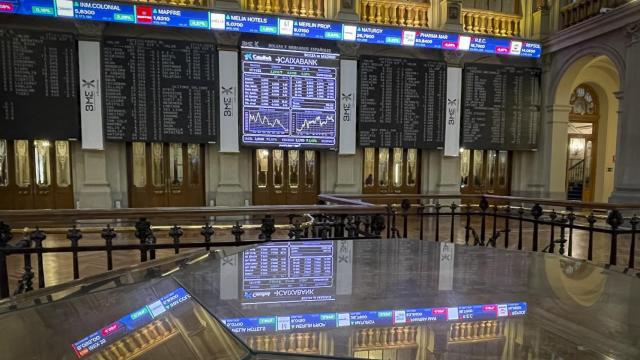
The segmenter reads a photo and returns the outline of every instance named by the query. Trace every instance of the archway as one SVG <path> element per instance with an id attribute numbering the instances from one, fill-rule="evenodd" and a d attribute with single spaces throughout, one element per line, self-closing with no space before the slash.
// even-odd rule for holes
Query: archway
<path id="1" fill-rule="evenodd" d="M 607 201 L 613 189 L 614 169 L 618 115 L 618 101 L 616 94 L 620 88 L 620 81 L 618 68 L 608 56 L 602 55 L 590 55 L 579 58 L 570 64 L 565 70 L 559 80 L 555 89 L 553 107 L 562 111 L 555 111 L 553 115 L 553 122 L 563 125 L 554 128 L 553 140 L 551 146 L 551 186 L 562 187 L 567 195 L 568 185 L 567 171 L 557 171 L 563 169 L 568 169 L 567 162 L 570 151 L 569 135 L 571 118 L 576 119 L 576 113 L 572 114 L 572 98 L 579 87 L 588 88 L 594 98 L 598 98 L 598 117 L 597 126 L 593 127 L 593 137 L 598 139 L 597 147 L 593 147 L 593 166 L 592 177 L 589 184 L 592 188 L 582 200 L 602 202 Z"/>
<path id="2" fill-rule="evenodd" d="M 571 109 L 569 114 L 568 133 L 567 170 L 566 174 L 567 190 L 567 200 L 592 201 L 594 197 L 594 177 L 596 169 L 597 139 L 600 107 L 598 97 L 593 89 L 588 84 L 581 84 L 573 90 L 570 100 Z"/>

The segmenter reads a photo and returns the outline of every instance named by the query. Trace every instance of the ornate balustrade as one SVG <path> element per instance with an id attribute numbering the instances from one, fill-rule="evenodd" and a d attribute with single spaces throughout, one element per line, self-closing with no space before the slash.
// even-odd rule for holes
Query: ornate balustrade
<path id="1" fill-rule="evenodd" d="M 352 346 L 354 350 L 365 349 L 387 348 L 398 347 L 415 346 L 417 343 L 417 326 L 404 326 L 402 327 L 374 328 L 368 328 L 355 331 L 352 337 Z"/>
<path id="2" fill-rule="evenodd" d="M 499 338 L 504 336 L 504 321 L 492 320 L 481 321 L 462 323 L 455 323 L 450 325 L 449 338 L 449 343 L 468 342 L 472 341 L 489 340 Z"/>
<path id="3" fill-rule="evenodd" d="M 298 333 L 271 335 L 260 335 L 252 336 L 247 339 L 247 344 L 248 346 L 257 350 L 277 352 L 284 352 L 307 353 L 319 354 L 320 342 L 320 334 L 316 332 L 308 332 L 304 333 Z"/>
<path id="4" fill-rule="evenodd" d="M 501 36 L 513 36 L 517 37 L 521 36 L 521 26 L 522 16 L 519 15 L 496 12 L 481 9 L 463 8 L 462 11 L 462 21 L 463 29 L 467 32 L 477 33 Z"/>
<path id="5" fill-rule="evenodd" d="M 242 8 L 246 10 L 254 11 L 262 13 L 278 13 L 302 17 L 325 17 L 325 0 L 242 0 Z"/>
<path id="6" fill-rule="evenodd" d="M 614 8 L 629 2 L 626 0 L 578 0 L 570 4 L 566 5 L 560 9 L 560 28 L 564 29 L 568 27 L 600 14 L 601 10 Z"/>
<path id="7" fill-rule="evenodd" d="M 359 10 L 359 14 L 361 21 L 380 24 L 401 26 L 418 27 L 428 27 L 428 13 L 431 3 L 419 2 L 382 0 L 361 0 Z"/>

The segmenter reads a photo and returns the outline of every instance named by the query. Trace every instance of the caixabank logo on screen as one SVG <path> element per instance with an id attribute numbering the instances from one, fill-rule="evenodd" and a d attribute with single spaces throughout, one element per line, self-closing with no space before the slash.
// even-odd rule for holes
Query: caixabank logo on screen
<path id="1" fill-rule="evenodd" d="M 271 62 L 273 61 L 271 56 L 270 55 L 260 54 L 249 53 L 245 53 L 244 56 L 244 60 L 247 61 L 260 61 Z"/>

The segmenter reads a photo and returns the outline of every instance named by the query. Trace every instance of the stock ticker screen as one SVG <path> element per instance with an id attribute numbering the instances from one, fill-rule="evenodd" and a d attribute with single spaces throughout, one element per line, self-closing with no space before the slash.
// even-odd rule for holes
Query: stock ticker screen
<path id="1" fill-rule="evenodd" d="M 243 46 L 241 67 L 242 75 L 242 143 L 248 145 L 299 148 L 320 148 L 336 149 L 339 58 L 338 54 L 300 50 L 266 48 Z"/>
<path id="2" fill-rule="evenodd" d="M 244 252 L 240 268 L 241 274 L 241 296 L 243 304 L 325 301 L 335 300 L 336 289 L 335 278 L 335 250 L 333 242 L 322 241 L 300 243 L 284 242 L 262 245 Z"/>

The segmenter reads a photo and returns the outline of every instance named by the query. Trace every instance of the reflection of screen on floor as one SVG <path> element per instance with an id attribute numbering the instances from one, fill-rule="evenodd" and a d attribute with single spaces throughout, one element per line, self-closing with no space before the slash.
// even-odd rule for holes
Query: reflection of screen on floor
<path id="1" fill-rule="evenodd" d="M 301 243 L 285 242 L 262 245 L 244 252 L 242 260 L 241 271 L 242 286 L 240 295 L 244 303 L 270 303 L 289 302 L 322 301 L 334 300 L 336 291 L 335 280 L 335 250 L 333 242 L 318 241 Z"/>

